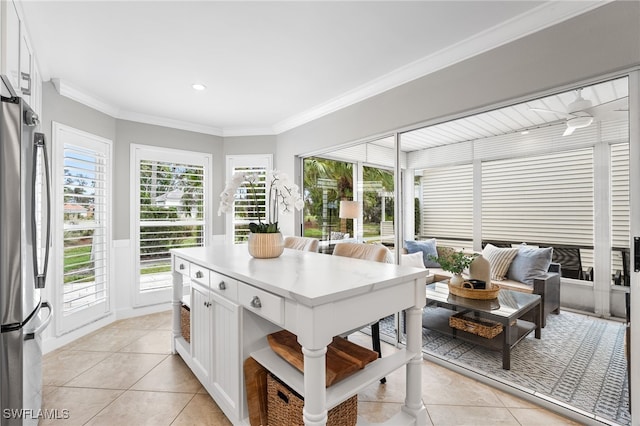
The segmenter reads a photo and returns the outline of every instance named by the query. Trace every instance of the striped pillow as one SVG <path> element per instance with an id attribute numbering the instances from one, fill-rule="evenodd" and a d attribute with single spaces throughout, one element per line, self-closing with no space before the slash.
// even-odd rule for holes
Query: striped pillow
<path id="1" fill-rule="evenodd" d="M 519 248 L 499 248 L 491 244 L 487 244 L 483 250 L 482 255 L 485 258 L 489 261 L 491 273 L 491 278 L 495 280 L 502 280 L 506 279 L 506 275 L 513 260 L 518 253 Z"/>

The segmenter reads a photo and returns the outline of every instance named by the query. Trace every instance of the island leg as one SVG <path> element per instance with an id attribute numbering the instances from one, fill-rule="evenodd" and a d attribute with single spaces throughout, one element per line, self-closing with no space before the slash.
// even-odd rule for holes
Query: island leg
<path id="1" fill-rule="evenodd" d="M 176 272 L 172 272 L 173 287 L 172 306 L 172 328 L 173 334 L 171 340 L 171 353 L 176 355 L 176 350 L 175 339 L 181 335 L 181 303 L 183 287 L 182 275 Z"/>
<path id="2" fill-rule="evenodd" d="M 327 349 L 326 346 L 320 349 L 308 349 L 303 346 L 302 350 L 304 357 L 304 385 L 305 397 L 303 411 L 303 417 L 305 425 L 310 426 L 320 426 L 325 425 L 327 421 L 326 396 L 326 368 L 325 361 Z"/>
<path id="3" fill-rule="evenodd" d="M 406 367 L 406 390 L 405 403 L 401 410 L 415 418 L 415 425 L 427 425 L 427 414 L 426 409 L 422 401 L 422 366 L 423 360 L 421 347 L 422 345 L 422 308 L 413 307 L 406 310 L 407 332 L 407 350 L 416 354 L 409 362 Z"/>

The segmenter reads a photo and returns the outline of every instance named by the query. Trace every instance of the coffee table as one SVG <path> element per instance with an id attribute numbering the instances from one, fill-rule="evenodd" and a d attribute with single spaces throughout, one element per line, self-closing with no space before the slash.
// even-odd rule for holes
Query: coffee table
<path id="1" fill-rule="evenodd" d="M 445 309 L 438 309 L 433 315 L 426 309 L 423 315 L 423 327 L 447 334 L 460 339 L 492 349 L 502 351 L 503 361 L 503 369 L 509 370 L 511 362 L 511 350 L 524 338 L 534 330 L 536 339 L 541 339 L 541 295 L 530 294 L 516 291 L 501 289 L 496 299 L 486 300 L 477 300 L 449 294 L 448 283 L 444 281 L 426 285 L 426 305 L 439 307 Z M 460 312 L 473 318 L 490 320 L 502 324 L 504 330 L 495 337 L 490 339 L 471 333 L 449 327 L 449 317 Z M 525 321 L 522 317 L 530 312 L 532 314 Z"/>

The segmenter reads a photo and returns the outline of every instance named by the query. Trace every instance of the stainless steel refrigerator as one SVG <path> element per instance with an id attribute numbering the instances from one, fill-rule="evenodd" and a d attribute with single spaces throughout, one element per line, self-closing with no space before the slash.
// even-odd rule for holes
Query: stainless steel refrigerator
<path id="1" fill-rule="evenodd" d="M 53 312 L 50 304 L 41 298 L 41 289 L 45 287 L 50 243 L 50 210 L 49 169 L 44 135 L 38 131 L 39 118 L 20 97 L 16 96 L 6 78 L 2 76 L 0 89 L 2 93 L 0 105 L 0 325 L 0 399 L 1 403 L 0 422 L 1 426 L 26 425 L 36 425 L 43 414 L 41 407 L 42 383 L 42 333 L 51 320 Z"/>

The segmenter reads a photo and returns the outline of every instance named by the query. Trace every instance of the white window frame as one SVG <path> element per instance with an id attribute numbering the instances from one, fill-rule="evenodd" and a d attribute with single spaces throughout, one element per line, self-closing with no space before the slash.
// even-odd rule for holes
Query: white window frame
<path id="1" fill-rule="evenodd" d="M 57 337 L 109 315 L 112 311 L 115 301 L 115 293 L 112 279 L 113 275 L 112 231 L 112 206 L 113 170 L 113 144 L 111 140 L 58 123 L 52 122 L 52 163 L 53 167 L 52 186 L 54 197 L 54 202 L 52 208 L 52 219 L 54 224 L 62 224 L 64 216 L 64 196 L 63 185 L 65 136 L 83 140 L 78 144 L 90 149 L 103 150 L 107 158 L 105 198 L 106 209 L 104 223 L 105 232 L 106 274 L 107 297 L 105 301 L 69 315 L 63 315 L 64 281 L 63 277 L 64 269 L 64 249 L 63 245 L 64 231 L 64 226 L 53 226 L 53 261 L 54 281 L 52 287 L 55 293 L 51 298 L 56 301 L 54 305 L 55 331 Z M 96 148 L 95 144 L 101 144 L 101 149 Z"/>
<path id="2" fill-rule="evenodd" d="M 140 288 L 139 242 L 140 238 L 140 205 L 139 201 L 140 183 L 139 164 L 141 160 L 148 160 L 186 164 L 194 164 L 203 166 L 204 170 L 203 183 L 204 181 L 203 195 L 204 215 L 203 219 L 204 227 L 203 236 L 204 240 L 203 244 L 207 245 L 211 239 L 212 220 L 211 207 L 211 181 L 213 158 L 211 154 L 207 153 L 138 144 L 131 144 L 130 151 L 130 175 L 131 179 L 130 202 L 131 219 L 130 230 L 132 251 L 134 258 L 132 270 L 132 286 L 131 286 L 133 305 L 135 307 L 145 306 L 170 302 L 172 295 L 171 287 L 148 291 L 141 293 Z"/>

